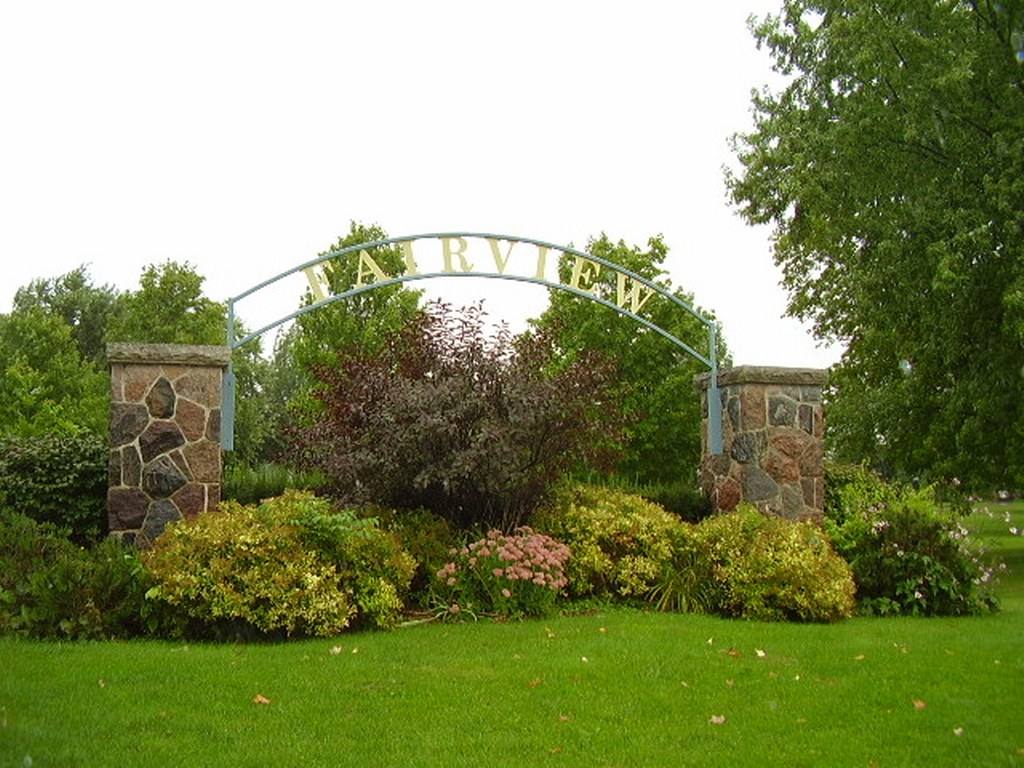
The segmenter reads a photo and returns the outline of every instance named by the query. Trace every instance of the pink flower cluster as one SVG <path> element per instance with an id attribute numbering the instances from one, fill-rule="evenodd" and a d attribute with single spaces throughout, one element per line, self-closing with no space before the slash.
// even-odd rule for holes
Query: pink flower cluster
<path id="1" fill-rule="evenodd" d="M 548 588 L 555 592 L 560 590 L 568 583 L 563 568 L 570 555 L 568 547 L 546 535 L 537 533 L 525 526 L 516 529 L 512 535 L 506 535 L 497 530 L 490 531 L 485 538 L 472 543 L 460 550 L 451 552 L 457 557 L 437 572 L 436 576 L 448 586 L 455 586 L 460 564 L 480 575 L 488 574 L 498 579 L 535 585 Z M 500 591 L 506 598 L 510 595 L 507 586 Z"/>

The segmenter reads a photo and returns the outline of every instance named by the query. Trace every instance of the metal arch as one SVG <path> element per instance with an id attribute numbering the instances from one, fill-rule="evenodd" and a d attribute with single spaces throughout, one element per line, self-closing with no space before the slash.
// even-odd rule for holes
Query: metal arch
<path id="1" fill-rule="evenodd" d="M 676 295 L 650 280 L 609 260 L 574 248 L 525 237 L 472 232 L 439 232 L 381 239 L 351 246 L 322 255 L 276 275 L 227 300 L 227 346 L 232 350 L 293 319 L 332 303 L 386 286 L 425 279 L 461 277 L 510 280 L 535 284 L 566 291 L 603 305 L 656 332 L 697 360 L 709 367 L 710 379 L 707 395 L 708 419 L 708 448 L 712 455 L 722 454 L 722 418 L 720 393 L 718 385 L 717 342 L 717 327 L 714 321 L 703 316 Z M 420 240 L 440 240 L 453 238 L 490 240 L 527 244 L 575 256 L 605 267 L 649 288 L 695 318 L 706 328 L 708 335 L 708 355 L 703 355 L 685 342 L 654 323 L 605 298 L 574 286 L 537 277 L 493 272 L 451 271 L 405 274 L 359 286 L 303 307 L 238 339 L 235 338 L 234 303 L 289 276 L 343 256 L 360 251 Z M 223 389 L 221 447 L 225 450 L 233 450 L 235 383 L 233 368 L 229 362 Z"/>

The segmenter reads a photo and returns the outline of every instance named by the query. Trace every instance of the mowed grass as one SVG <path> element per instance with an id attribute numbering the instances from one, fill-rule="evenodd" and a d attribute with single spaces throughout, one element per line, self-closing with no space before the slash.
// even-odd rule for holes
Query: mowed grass
<path id="1" fill-rule="evenodd" d="M 1001 582 L 1004 608 L 1000 614 L 960 619 L 855 619 L 834 625 L 767 624 L 619 609 L 519 623 L 428 624 L 387 632 L 350 634 L 335 639 L 260 645 L 188 645 L 151 641 L 63 644 L 0 639 L 0 765 L 151 766 L 383 765 L 394 766 L 688 766 L 930 766 L 1024 766 L 1024 579 L 1019 569 Z M 1024 537 L 1008 535 L 1000 507 L 992 506 L 994 518 L 976 517 L 994 552 L 1024 567 Z M 1013 505 L 1011 526 L 1024 527 L 1024 504 Z"/>

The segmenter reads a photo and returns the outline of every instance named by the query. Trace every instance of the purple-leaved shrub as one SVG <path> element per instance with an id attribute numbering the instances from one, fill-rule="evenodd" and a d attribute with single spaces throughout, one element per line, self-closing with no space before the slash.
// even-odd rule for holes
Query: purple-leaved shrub
<path id="1" fill-rule="evenodd" d="M 570 556 L 569 548 L 547 535 L 536 533 L 528 527 L 519 527 L 510 535 L 493 529 L 483 538 L 459 549 L 451 550 L 453 559 L 436 572 L 435 593 L 450 615 L 466 611 L 476 614 L 488 614 L 511 617 L 539 616 L 550 612 L 559 593 L 566 585 L 565 564 Z"/>

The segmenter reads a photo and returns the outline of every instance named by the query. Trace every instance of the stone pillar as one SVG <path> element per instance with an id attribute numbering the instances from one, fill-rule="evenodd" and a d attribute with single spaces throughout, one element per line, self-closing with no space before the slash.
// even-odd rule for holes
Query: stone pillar
<path id="1" fill-rule="evenodd" d="M 702 394 L 703 413 L 702 436 L 704 451 L 700 472 L 702 489 L 717 511 L 733 511 L 741 501 L 752 503 L 763 511 L 791 519 L 821 518 L 824 504 L 824 420 L 822 393 L 828 379 L 827 370 L 744 366 L 720 371 L 719 378 L 723 417 L 723 455 L 707 455 L 707 392 L 710 374 L 695 377 L 695 386 Z"/>
<path id="2" fill-rule="evenodd" d="M 107 501 L 109 531 L 143 547 L 149 546 L 169 522 L 210 510 L 219 504 L 221 479 L 220 426 L 221 389 L 224 371 L 230 359 L 229 347 L 115 343 L 106 347 L 112 382 L 110 475 Z"/>

